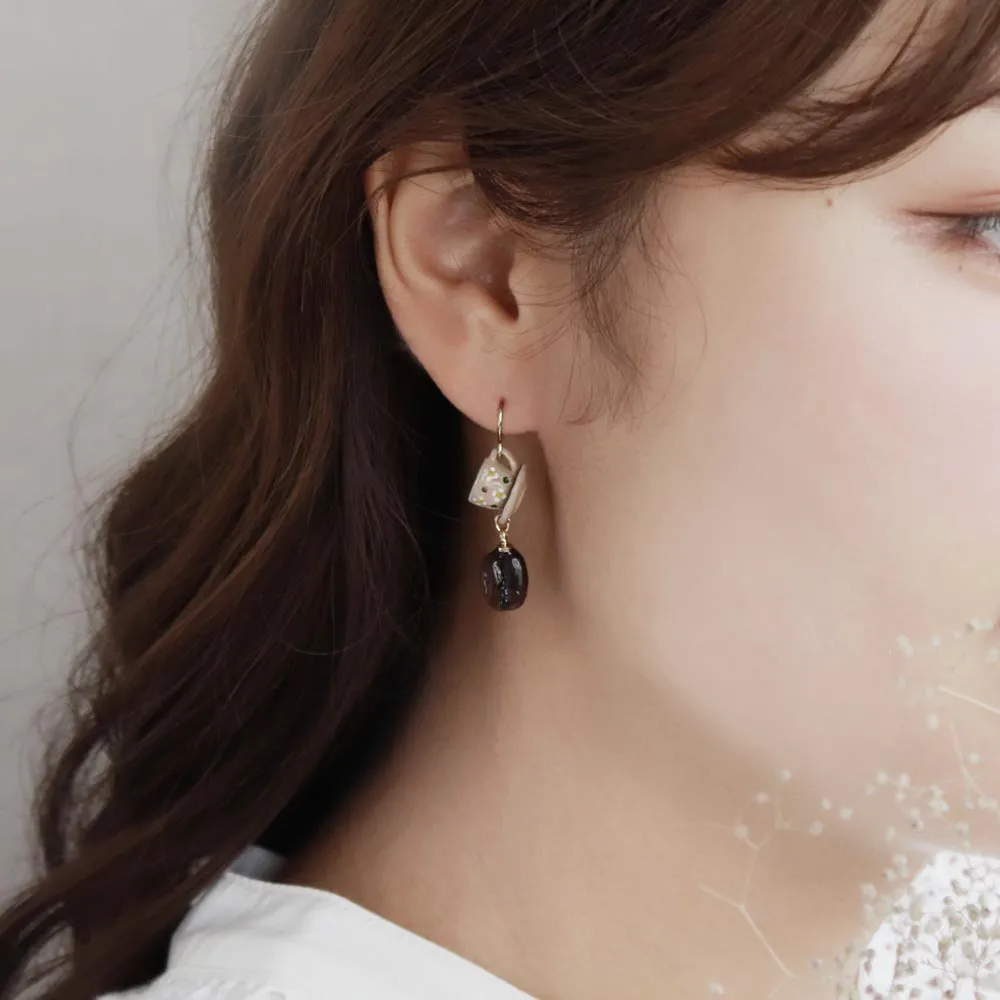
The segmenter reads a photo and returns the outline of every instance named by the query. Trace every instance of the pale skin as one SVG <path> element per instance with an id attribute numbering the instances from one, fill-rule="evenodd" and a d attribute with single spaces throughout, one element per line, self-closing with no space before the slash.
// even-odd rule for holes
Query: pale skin
<path id="1" fill-rule="evenodd" d="M 647 255 L 631 252 L 622 329 L 642 357 L 635 408 L 573 423 L 591 388 L 617 388 L 574 314 L 568 265 L 529 249 L 478 210 L 461 171 L 425 176 L 372 203 L 380 281 L 400 333 L 450 401 L 469 419 L 470 478 L 495 439 L 497 401 L 506 399 L 505 440 L 532 477 L 510 537 L 529 562 L 532 588 L 524 608 L 505 615 L 489 609 L 478 590 L 478 563 L 497 543 L 490 516 L 469 506 L 454 608 L 431 660 L 431 685 L 394 759 L 338 826 L 289 864 L 284 879 L 337 891 L 455 951 L 538 997 L 583 1000 L 704 996 L 707 981 L 734 970 L 727 996 L 808 995 L 792 981 L 813 955 L 831 955 L 857 922 L 857 881 L 885 860 L 877 808 L 820 840 L 789 834 L 776 863 L 763 863 L 751 917 L 713 895 L 738 896 L 748 854 L 731 830 L 739 809 L 789 767 L 800 802 L 856 802 L 876 768 L 938 773 L 949 750 L 901 707 L 890 654 L 897 635 L 927 636 L 997 612 L 1000 594 L 1000 238 L 995 231 L 960 243 L 927 214 L 1000 214 L 1000 114 L 982 108 L 875 176 L 794 191 L 693 166 L 663 179 L 648 208 Z M 392 173 L 450 161 L 456 150 L 428 145 L 397 151 L 364 178 L 369 194 Z"/>

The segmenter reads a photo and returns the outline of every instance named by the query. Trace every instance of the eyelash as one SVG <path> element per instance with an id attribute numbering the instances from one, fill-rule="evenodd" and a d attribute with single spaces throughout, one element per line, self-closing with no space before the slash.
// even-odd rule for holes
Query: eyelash
<path id="1" fill-rule="evenodd" d="M 1000 257 L 1000 247 L 988 243 L 982 238 L 987 234 L 1000 233 L 1000 214 L 986 214 L 973 216 L 954 216 L 950 218 L 950 224 L 953 234 L 957 236 L 966 249 L 982 250 Z"/>

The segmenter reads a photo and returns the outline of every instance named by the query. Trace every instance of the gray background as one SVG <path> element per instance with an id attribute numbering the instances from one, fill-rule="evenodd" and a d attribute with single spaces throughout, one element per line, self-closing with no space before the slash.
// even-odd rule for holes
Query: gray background
<path id="1" fill-rule="evenodd" d="M 193 359 L 201 334 L 196 320 L 200 284 L 186 251 L 186 215 L 194 158 L 223 60 L 237 25 L 248 19 L 249 0 L 0 0 L 0 540 L 0 891 L 6 892 L 24 877 L 26 804 L 40 752 L 38 708 L 55 694 L 86 624 L 78 579 L 81 512 L 189 392 Z"/>

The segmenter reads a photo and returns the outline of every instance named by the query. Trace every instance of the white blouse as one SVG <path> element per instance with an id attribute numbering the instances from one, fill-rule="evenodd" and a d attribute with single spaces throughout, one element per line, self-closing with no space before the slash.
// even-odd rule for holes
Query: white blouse
<path id="1" fill-rule="evenodd" d="M 327 890 L 272 881 L 283 858 L 256 846 L 248 848 L 220 878 L 196 898 L 172 937 L 165 972 L 149 983 L 125 992 L 105 995 L 97 1000 L 450 1000 L 533 1000 L 529 996 L 467 960 Z M 871 940 L 870 960 L 859 984 L 859 996 L 878 996 L 916 988 L 924 1000 L 952 996 L 959 1000 L 1000 1000 L 1000 860 L 941 852 L 910 884 L 909 894 Z M 947 917 L 971 902 L 986 914 L 983 926 L 971 928 L 968 937 L 954 934 Z M 948 931 L 948 946 L 942 950 L 941 927 Z M 900 955 L 913 964 L 901 974 Z M 917 927 L 914 905 L 920 909 Z"/>
<path id="2" fill-rule="evenodd" d="M 226 872 L 196 899 L 172 937 L 165 973 L 146 985 L 122 993 L 108 994 L 98 1000 L 364 1000 L 532 1000 L 528 995 L 459 956 L 327 890 L 269 881 L 282 862 L 281 857 L 256 846 L 248 848 Z"/>

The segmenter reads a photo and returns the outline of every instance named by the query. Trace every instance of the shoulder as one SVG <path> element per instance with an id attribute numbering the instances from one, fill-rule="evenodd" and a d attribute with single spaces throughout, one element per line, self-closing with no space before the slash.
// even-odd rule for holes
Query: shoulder
<path id="1" fill-rule="evenodd" d="M 328 1000 L 332 997 L 356 1000 L 529 1000 L 527 995 L 469 961 L 340 896 L 320 889 L 270 880 L 275 865 L 259 853 L 244 856 L 194 901 L 172 938 L 165 970 L 157 979 L 127 991 L 107 994 L 95 1000 Z"/>

